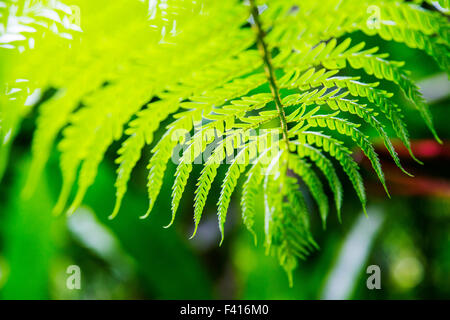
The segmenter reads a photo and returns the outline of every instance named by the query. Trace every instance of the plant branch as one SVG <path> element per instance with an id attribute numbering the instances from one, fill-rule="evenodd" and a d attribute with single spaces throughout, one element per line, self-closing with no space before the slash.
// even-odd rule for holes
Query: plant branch
<path id="1" fill-rule="evenodd" d="M 257 42 L 258 48 L 261 53 L 262 57 L 264 61 L 265 72 L 268 80 L 271 91 L 278 113 L 280 120 L 284 139 L 289 150 L 289 145 L 288 130 L 286 118 L 283 106 L 280 97 L 278 87 L 276 83 L 276 79 L 271 59 L 271 55 L 267 46 L 264 39 L 266 35 L 262 27 L 259 15 L 258 9 L 255 3 L 255 0 L 250 0 L 251 14 L 254 20 L 254 27 L 256 31 L 257 35 Z"/>

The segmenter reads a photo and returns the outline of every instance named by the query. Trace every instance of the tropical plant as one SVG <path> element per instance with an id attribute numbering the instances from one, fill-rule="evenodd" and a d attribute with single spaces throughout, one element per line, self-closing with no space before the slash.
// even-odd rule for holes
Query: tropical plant
<path id="1" fill-rule="evenodd" d="M 253 232 L 256 194 L 264 193 L 265 242 L 268 252 L 273 252 L 289 275 L 296 266 L 298 257 L 303 258 L 316 246 L 309 229 L 309 216 L 304 196 L 299 187 L 300 177 L 316 201 L 324 228 L 329 210 L 328 199 L 322 181 L 313 166 L 322 172 L 333 194 L 335 206 L 340 220 L 343 189 L 334 164 L 339 164 L 350 180 L 364 209 L 366 204 L 366 195 L 357 162 L 353 159 L 349 141 L 361 149 L 370 161 L 377 176 L 388 193 L 381 165 L 368 134 L 371 129 L 382 140 L 397 166 L 404 170 L 388 135 L 392 133 L 401 140 L 414 159 L 402 108 L 387 89 L 395 85 L 416 109 L 439 142 L 427 105 L 403 62 L 390 60 L 387 54 L 354 39 L 361 33 L 422 50 L 432 57 L 443 71 L 449 72 L 449 1 L 333 0 L 285 0 L 215 1 L 211 0 L 105 1 L 75 0 L 68 6 L 56 1 L 0 1 L 1 19 L 0 37 L 3 78 L 11 79 L 3 85 L 0 106 L 0 130 L 2 165 L 6 162 L 7 152 L 22 118 L 37 104 L 39 114 L 32 144 L 33 159 L 25 194 L 31 193 L 38 183 L 55 141 L 59 140 L 60 162 L 63 184 L 54 212 L 64 212 L 73 186 L 77 182 L 77 192 L 67 211 L 70 215 L 80 206 L 88 189 L 94 182 L 99 164 L 114 141 L 123 140 L 117 156 L 116 204 L 111 219 L 118 214 L 133 169 L 141 157 L 144 147 L 151 146 L 152 155 L 148 164 L 148 185 L 149 207 L 143 218 L 149 215 L 161 189 L 167 164 L 178 155 L 176 174 L 173 182 L 171 226 L 194 165 L 201 160 L 203 168 L 198 179 L 194 202 L 195 235 L 210 190 L 220 164 L 229 163 L 217 204 L 219 225 L 223 241 L 224 226 L 231 197 L 241 177 L 243 181 L 241 202 L 243 223 Z M 162 137 L 154 142 L 155 133 L 165 120 L 168 124 Z M 375 82 L 364 79 L 376 78 Z"/>

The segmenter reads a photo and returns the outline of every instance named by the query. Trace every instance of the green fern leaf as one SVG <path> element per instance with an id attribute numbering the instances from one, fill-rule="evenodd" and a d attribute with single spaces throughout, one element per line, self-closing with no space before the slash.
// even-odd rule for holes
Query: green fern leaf
<path id="1" fill-rule="evenodd" d="M 289 158 L 289 168 L 296 174 L 301 177 L 308 187 L 312 195 L 316 201 L 319 207 L 320 214 L 322 221 L 324 230 L 326 226 L 326 221 L 328 214 L 328 199 L 324 192 L 322 183 L 316 174 L 311 170 L 311 166 L 306 162 L 301 159 L 295 154 L 291 154 Z"/>
<path id="2" fill-rule="evenodd" d="M 327 179 L 330 187 L 333 192 L 335 200 L 335 203 L 339 221 L 341 221 L 341 211 L 343 195 L 343 190 L 342 185 L 335 170 L 333 165 L 329 159 L 325 156 L 317 149 L 307 144 L 302 145 L 300 144 L 296 144 L 297 151 L 300 158 L 309 157 L 323 173 Z"/>
<path id="3" fill-rule="evenodd" d="M 298 258 L 305 258 L 316 246 L 309 229 L 309 216 L 300 187 L 292 172 L 302 178 L 316 203 L 324 227 L 328 213 L 328 199 L 315 168 L 322 172 L 332 191 L 339 221 L 341 217 L 343 187 L 330 159 L 334 158 L 349 178 L 364 209 L 366 204 L 366 195 L 358 165 L 342 139 L 360 148 L 367 157 L 387 192 L 385 178 L 379 160 L 366 129 L 382 140 L 394 163 L 407 174 L 387 133 L 393 131 L 414 159 L 403 109 L 386 85 L 395 85 L 417 110 L 436 140 L 440 141 L 434 128 L 431 113 L 410 72 L 406 71 L 405 62 L 391 60 L 388 54 L 353 39 L 363 37 L 368 42 L 397 42 L 412 49 L 425 52 L 444 72 L 449 73 L 450 36 L 448 19 L 449 0 L 388 1 L 380 0 L 287 0 L 169 1 L 163 6 L 156 6 L 150 16 L 144 1 L 116 0 L 113 4 L 107 1 L 74 0 L 83 10 L 82 23 L 73 23 L 72 9 L 58 1 L 47 1 L 25 8 L 29 1 L 0 1 L 0 53 L 4 58 L 0 102 L 0 175 L 2 177 L 10 149 L 22 121 L 37 103 L 37 120 L 31 148 L 33 158 L 24 194 L 29 196 L 38 185 L 45 166 L 57 143 L 63 184 L 54 211 L 73 213 L 82 203 L 85 195 L 94 183 L 100 163 L 116 141 L 123 141 L 117 152 L 116 201 L 110 219 L 118 214 L 134 169 L 147 146 L 152 151 L 148 165 L 148 210 L 141 218 L 149 217 L 163 186 L 164 175 L 171 161 L 177 166 L 172 188 L 171 217 L 168 227 L 173 224 L 185 189 L 193 178 L 198 180 L 194 200 L 194 236 L 197 230 L 219 167 L 231 159 L 230 165 L 221 184 L 217 210 L 221 244 L 224 238 L 224 227 L 234 191 L 239 188 L 239 177 L 244 174 L 241 202 L 243 223 L 255 237 L 254 223 L 258 214 L 256 202 L 259 196 L 264 199 L 264 230 L 266 251 L 275 255 L 288 274 L 290 283 Z M 203 166 L 199 177 L 190 177 L 196 165 Z M 344 119 L 343 113 L 354 115 L 350 121 Z M 70 196 L 76 184 L 75 198 Z"/>

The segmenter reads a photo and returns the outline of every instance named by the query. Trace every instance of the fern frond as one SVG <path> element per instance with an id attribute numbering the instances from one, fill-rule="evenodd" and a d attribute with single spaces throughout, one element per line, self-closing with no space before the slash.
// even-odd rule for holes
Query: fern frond
<path id="1" fill-rule="evenodd" d="M 5 81 L 0 90 L 0 178 L 12 142 L 22 120 L 32 109 L 30 94 L 54 89 L 54 95 L 42 95 L 32 145 L 33 160 L 24 194 L 30 194 L 39 181 L 54 144 L 58 145 L 63 183 L 55 211 L 63 212 L 74 185 L 78 188 L 67 212 L 72 213 L 82 202 L 89 187 L 94 183 L 98 168 L 108 149 L 116 141 L 123 141 L 117 153 L 116 201 L 110 219 L 118 214 L 134 169 L 146 148 L 152 151 L 147 168 L 148 210 L 142 218 L 148 217 L 155 205 L 170 161 L 177 165 L 172 190 L 170 227 L 173 223 L 194 166 L 203 164 L 194 197 L 194 237 L 206 206 L 212 184 L 224 160 L 232 160 L 221 185 L 217 209 L 222 244 L 228 208 L 240 177 L 248 170 L 242 186 L 242 222 L 252 233 L 257 212 L 255 200 L 261 193 L 264 199 L 264 231 L 266 251 L 274 253 L 292 281 L 292 270 L 316 245 L 309 231 L 309 215 L 297 180 L 291 177 L 292 171 L 303 180 L 317 204 L 323 226 L 328 215 L 328 200 L 321 181 L 312 165 L 322 172 L 332 191 L 339 221 L 341 219 L 342 185 L 330 159 L 334 157 L 349 178 L 364 209 L 367 201 L 361 174 L 349 148 L 355 144 L 366 155 L 387 192 L 385 178 L 378 158 L 366 129 L 381 139 L 396 165 L 407 175 L 387 133 L 392 129 L 414 159 L 403 109 L 384 85 L 394 84 L 418 111 L 435 138 L 439 141 L 428 106 L 402 61 L 390 60 L 389 55 L 353 38 L 377 36 L 381 42 L 394 41 L 428 54 L 442 70 L 449 73 L 449 0 L 424 1 L 348 0 L 260 0 L 196 1 L 170 0 L 165 7 L 155 6 L 150 15 L 143 1 L 74 0 L 82 10 L 82 27 L 72 24 L 69 8 L 55 1 L 43 1 L 35 11 L 22 10 L 23 1 L 0 1 L 0 54 L 9 60 L 1 66 Z M 153 140 L 162 125 L 168 121 L 158 141 Z M 354 115 L 350 120 L 344 119 L 343 113 Z M 376 8 L 375 21 L 370 9 Z M 348 148 L 340 139 L 349 140 Z"/>
<path id="2" fill-rule="evenodd" d="M 192 163 L 183 163 L 183 159 L 177 167 L 175 175 L 176 176 L 172 190 L 172 217 L 171 221 L 168 226 L 169 227 L 173 222 L 183 193 L 189 177 L 189 175 L 192 170 Z M 149 210 L 146 216 L 149 214 L 150 210 Z"/>
<path id="3" fill-rule="evenodd" d="M 341 221 L 341 211 L 343 194 L 343 190 L 342 185 L 335 170 L 333 165 L 329 159 L 325 156 L 317 149 L 307 144 L 303 144 L 303 145 L 296 143 L 297 152 L 300 158 L 309 157 L 323 173 L 328 181 L 330 187 L 334 195 L 336 208 L 339 221 Z"/>
<path id="4" fill-rule="evenodd" d="M 280 264 L 285 270 L 288 276 L 290 286 L 293 286 L 292 272 L 296 267 L 298 258 L 304 259 L 314 248 L 318 248 L 310 232 L 308 212 L 303 197 L 298 189 L 299 188 L 294 178 L 287 178 L 285 182 L 286 195 L 289 201 L 283 204 L 282 211 L 280 211 L 274 220 L 274 233 L 278 235 L 274 242 L 273 248 L 276 253 Z"/>
<path id="5" fill-rule="evenodd" d="M 356 101 L 344 99 L 338 99 L 340 100 L 328 101 L 330 108 L 334 110 L 339 110 L 353 114 L 357 115 L 377 131 L 378 135 L 382 138 L 385 145 L 390 154 L 394 160 L 397 166 L 406 174 L 410 175 L 403 167 L 401 164 L 397 154 L 392 145 L 389 138 L 385 132 L 381 123 L 377 119 L 375 116 L 378 114 L 371 112 L 374 110 L 366 108 L 366 105 L 361 105 Z"/>
<path id="6" fill-rule="evenodd" d="M 311 167 L 308 163 L 304 161 L 294 154 L 290 154 L 288 165 L 291 170 L 296 174 L 301 177 L 307 186 L 318 205 L 322 222 L 324 230 L 326 226 L 326 221 L 328 214 L 328 199 L 324 192 L 322 183 L 316 174 L 312 171 Z"/>
<path id="7" fill-rule="evenodd" d="M 419 163 L 421 163 L 415 156 L 412 151 L 409 139 L 409 135 L 405 124 L 401 117 L 401 111 L 396 104 L 391 101 L 392 94 L 380 89 L 376 89 L 379 83 L 370 84 L 366 84 L 348 77 L 336 77 L 334 78 L 329 78 L 321 83 L 327 87 L 330 86 L 330 82 L 337 87 L 347 88 L 352 96 L 357 97 L 364 97 L 377 106 L 390 121 L 393 128 L 397 136 L 405 146 L 413 159 Z M 386 146 L 391 155 L 396 163 L 404 172 L 408 174 L 402 167 L 391 144 L 389 139 L 384 139 L 385 135 L 381 132 L 377 132 L 383 137 Z M 376 129 L 380 125 L 376 125 Z"/>
<path id="8" fill-rule="evenodd" d="M 69 214 L 76 210 L 81 203 L 88 188 L 94 181 L 97 172 L 97 168 L 110 144 L 121 137 L 123 130 L 123 125 L 129 121 L 134 113 L 138 111 L 143 104 L 148 101 L 150 93 L 140 87 L 131 92 L 129 88 L 134 85 L 134 80 L 129 81 L 125 81 L 117 85 L 112 85 L 86 100 L 86 103 L 93 106 L 85 108 L 80 110 L 80 116 L 76 112 L 73 122 L 65 131 L 65 136 L 61 143 L 61 151 L 77 150 L 77 155 L 69 159 L 64 157 L 65 162 L 60 165 L 64 167 L 70 166 L 74 172 L 81 163 L 81 169 L 78 181 L 79 187 L 75 199 L 69 209 Z M 124 109 L 116 99 L 117 95 L 124 95 L 124 90 L 130 94 L 129 99 L 130 107 Z M 57 213 L 61 211 L 65 203 L 64 196 L 60 198 L 59 206 L 55 210 Z M 74 177 L 70 177 L 66 180 L 67 190 L 71 189 L 71 182 Z M 88 133 L 88 137 L 83 136 Z"/>
<path id="9" fill-rule="evenodd" d="M 331 137 L 320 133 L 315 132 L 303 131 L 298 137 L 297 141 L 301 144 L 313 144 L 327 152 L 339 162 L 351 181 L 364 210 L 365 212 L 366 200 L 366 196 L 363 181 L 358 170 L 358 165 L 351 156 L 351 151 L 344 146 L 342 142 Z M 296 133 L 290 133 L 294 135 Z"/>
<path id="10" fill-rule="evenodd" d="M 226 174 L 225 178 L 223 182 L 219 199 L 218 204 L 218 210 L 219 226 L 222 237 L 221 242 L 222 244 L 224 237 L 224 226 L 226 218 L 227 210 L 228 209 L 232 194 L 237 185 L 237 181 L 249 162 L 249 156 L 248 152 L 249 146 L 245 146 L 238 154 L 230 166 Z"/>
<path id="11" fill-rule="evenodd" d="M 96 76 L 99 71 L 96 67 L 91 73 L 85 74 L 74 78 L 72 84 L 67 90 L 58 91 L 52 99 L 47 101 L 39 109 L 40 112 L 37 121 L 37 128 L 33 136 L 32 149 L 33 158 L 30 167 L 30 174 L 27 181 L 24 193 L 28 195 L 34 190 L 50 154 L 51 149 L 60 131 L 70 120 L 72 112 L 76 110 L 79 105 L 81 97 L 91 91 L 97 88 L 101 85 L 101 77 Z"/>
<path id="12" fill-rule="evenodd" d="M 256 205 L 255 200 L 256 197 L 260 191 L 259 185 L 260 185 L 263 179 L 261 164 L 257 160 L 247 174 L 247 178 L 243 185 L 242 190 L 243 188 L 241 200 L 242 219 L 244 224 L 254 237 L 255 245 L 257 240 L 255 231 L 253 229 L 255 213 L 256 209 L 255 208 Z"/>
<path id="13" fill-rule="evenodd" d="M 443 55 L 440 46 L 449 46 L 448 29 L 447 23 L 443 17 L 422 9 L 417 5 L 398 2 L 394 4 L 382 1 L 372 2 L 367 1 L 366 6 L 362 5 L 361 12 L 354 14 L 351 18 L 339 25 L 335 25 L 329 28 L 321 35 L 322 39 L 331 34 L 335 37 L 358 30 L 362 31 L 369 36 L 378 35 L 383 39 L 387 41 L 393 40 L 405 44 L 411 48 L 417 48 L 423 50 L 436 60 L 443 70 L 448 70 L 448 58 Z M 368 23 L 367 16 L 363 10 L 375 5 L 380 15 L 374 23 Z"/>
<path id="14" fill-rule="evenodd" d="M 199 179 L 197 184 L 198 188 L 196 189 L 195 194 L 194 216 L 195 228 L 193 233 L 191 237 L 192 238 L 194 237 L 197 231 L 198 227 L 209 191 L 212 183 L 217 173 L 217 168 L 219 167 L 219 163 L 216 163 L 216 159 L 211 161 L 207 161 L 202 171 Z"/>
<path id="15" fill-rule="evenodd" d="M 362 42 L 350 48 L 351 39 L 347 38 L 337 46 L 337 40 L 333 39 L 326 44 L 322 43 L 311 50 L 305 53 L 301 52 L 288 58 L 288 61 L 283 62 L 284 67 L 292 67 L 297 68 L 301 71 L 307 69 L 316 65 L 321 64 L 328 69 L 341 69 L 345 67 L 348 61 L 349 65 L 355 69 L 363 69 L 368 75 L 373 75 L 379 79 L 384 79 L 393 82 L 398 85 L 405 95 L 416 107 L 430 130 L 438 141 L 440 141 L 434 129 L 431 116 L 422 96 L 417 87 L 409 78 L 407 74 L 401 68 L 405 63 L 394 61 L 385 60 L 386 55 L 376 53 L 378 49 L 377 47 L 362 51 L 360 50 L 366 45 Z"/>
<path id="16" fill-rule="evenodd" d="M 74 13 L 73 8 L 60 1 L 46 1 L 0 1 L 0 49 L 6 49 L 23 51 L 25 47 L 33 47 L 32 42 L 28 41 L 31 39 L 40 41 L 45 37 L 45 33 L 50 33 L 59 37 L 69 39 L 73 39 L 73 34 L 81 31 L 80 26 L 73 23 L 71 17 Z"/>
<path id="17" fill-rule="evenodd" d="M 284 78 L 284 86 L 289 87 L 297 87 L 301 90 L 306 90 L 321 86 L 328 88 L 346 88 L 353 97 L 363 97 L 368 99 L 372 103 L 376 105 L 379 109 L 390 121 L 397 136 L 403 143 L 409 152 L 412 158 L 419 163 L 421 163 L 413 154 L 409 140 L 409 135 L 405 124 L 401 117 L 401 111 L 396 104 L 391 101 L 392 94 L 380 89 L 377 89 L 378 83 L 367 84 L 359 81 L 359 77 L 333 77 L 339 71 L 335 70 L 325 72 L 324 68 L 317 70 L 312 68 L 302 74 L 295 70 L 290 74 L 287 74 Z M 392 146 L 389 139 L 385 139 L 383 132 L 378 132 L 383 138 L 386 146 L 391 155 L 396 163 L 404 172 L 408 174 L 401 166 L 395 151 Z M 378 126 L 375 119 L 369 122 L 375 123 L 375 130 Z"/>
<path id="18" fill-rule="evenodd" d="M 402 63 L 389 61 L 385 60 L 379 56 L 378 57 L 371 55 L 365 55 L 357 57 L 352 57 L 348 59 L 349 63 L 353 68 L 358 69 L 363 68 L 369 75 L 373 75 L 379 79 L 384 79 L 392 81 L 398 85 L 405 95 L 414 105 L 417 108 L 426 124 L 435 137 L 437 141 L 441 142 L 434 128 L 431 115 L 427 106 L 418 88 L 407 75 L 407 74 L 399 69 L 404 64 Z"/>
<path id="19" fill-rule="evenodd" d="M 116 216 L 120 208 L 121 203 L 127 189 L 127 184 L 130 178 L 131 172 L 140 158 L 142 150 L 145 144 L 150 145 L 153 140 L 153 134 L 158 128 L 161 122 L 179 107 L 176 101 L 165 102 L 151 104 L 148 108 L 138 114 L 137 118 L 130 123 L 130 127 L 125 132 L 129 137 L 123 143 L 118 152 L 118 157 L 115 162 L 119 164 L 117 171 L 117 177 L 115 185 L 116 189 L 116 203 L 113 212 L 110 217 L 111 219 Z"/>
<path id="20" fill-rule="evenodd" d="M 277 167 L 286 167 L 286 154 L 283 150 L 279 150 L 275 156 L 271 160 L 269 164 L 265 169 L 264 187 L 264 200 L 265 208 L 264 221 L 265 243 L 267 252 L 269 252 L 274 241 L 277 234 L 276 229 L 276 220 L 278 215 L 282 214 L 283 206 L 283 191 L 285 178 L 287 177 L 277 174 Z"/>
<path id="21" fill-rule="evenodd" d="M 337 131 L 341 134 L 351 137 L 352 139 L 359 147 L 364 153 L 370 161 L 375 171 L 385 190 L 389 197 L 390 197 L 386 184 L 385 179 L 378 156 L 375 151 L 373 146 L 364 134 L 357 129 L 360 126 L 345 120 L 338 118 L 326 116 L 312 116 L 307 121 L 309 127 L 317 127 L 326 128 Z"/>

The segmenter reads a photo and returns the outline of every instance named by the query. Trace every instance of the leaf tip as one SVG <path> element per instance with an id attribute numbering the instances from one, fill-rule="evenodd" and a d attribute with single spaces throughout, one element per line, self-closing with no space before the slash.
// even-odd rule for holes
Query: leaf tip
<path id="1" fill-rule="evenodd" d="M 148 218 L 152 210 L 152 204 L 151 201 L 148 209 L 145 214 L 139 217 L 139 219 L 143 220 L 147 218 Z"/>
<path id="2" fill-rule="evenodd" d="M 109 217 L 107 218 L 110 220 L 112 220 L 117 216 L 121 206 L 122 199 L 121 197 L 117 197 L 115 205 L 113 211 Z"/>
<path id="3" fill-rule="evenodd" d="M 197 232 L 198 226 L 197 222 L 195 225 L 195 229 L 194 229 L 193 233 L 189 239 L 192 240 L 195 236 Z"/>
<path id="4" fill-rule="evenodd" d="M 173 225 L 174 219 L 172 218 L 170 222 L 168 222 L 170 223 L 165 226 L 162 227 L 166 229 L 167 229 L 171 227 Z"/>

